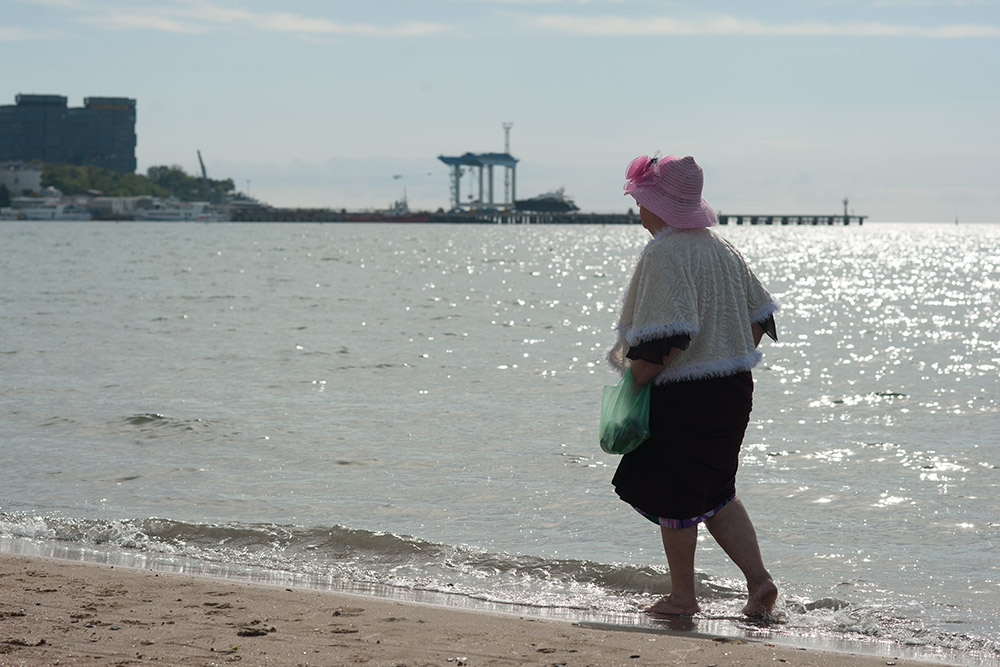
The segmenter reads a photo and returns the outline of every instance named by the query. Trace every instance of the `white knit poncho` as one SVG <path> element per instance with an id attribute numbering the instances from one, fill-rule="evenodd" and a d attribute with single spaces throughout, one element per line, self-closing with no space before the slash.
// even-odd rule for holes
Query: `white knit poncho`
<path id="1" fill-rule="evenodd" d="M 626 356 L 630 348 L 644 342 L 681 334 L 689 335 L 691 340 L 687 349 L 678 351 L 653 381 L 657 384 L 730 375 L 753 368 L 763 356 L 755 348 L 751 324 L 764 322 L 778 309 L 778 305 L 746 263 L 735 247 L 709 229 L 682 230 L 667 228 L 650 241 L 641 254 L 623 300 L 618 326 L 618 339 L 608 354 L 609 364 L 623 374 L 632 362 Z"/>

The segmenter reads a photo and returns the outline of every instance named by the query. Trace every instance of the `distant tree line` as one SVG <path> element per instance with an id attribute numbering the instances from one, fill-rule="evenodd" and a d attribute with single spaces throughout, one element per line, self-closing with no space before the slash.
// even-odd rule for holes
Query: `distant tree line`
<path id="1" fill-rule="evenodd" d="M 170 167 L 164 166 L 153 166 L 148 169 L 146 179 L 153 185 L 169 192 L 171 196 L 187 201 L 209 201 L 216 203 L 223 200 L 226 195 L 234 191 L 235 187 L 232 179 L 216 180 L 197 177 L 187 175 L 181 167 L 175 165 Z"/>
<path id="2" fill-rule="evenodd" d="M 154 166 L 149 168 L 146 175 L 118 172 L 97 167 L 62 164 L 42 164 L 42 187 L 52 186 L 68 196 L 95 191 L 107 196 L 153 196 L 163 198 L 174 197 L 183 201 L 205 201 L 218 202 L 236 189 L 232 179 L 214 180 L 189 175 L 179 166 Z"/>

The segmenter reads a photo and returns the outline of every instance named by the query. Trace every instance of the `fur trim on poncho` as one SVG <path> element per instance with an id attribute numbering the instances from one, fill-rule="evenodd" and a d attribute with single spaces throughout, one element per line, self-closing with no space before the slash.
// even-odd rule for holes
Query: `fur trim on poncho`
<path id="1" fill-rule="evenodd" d="M 626 356 L 630 348 L 643 342 L 681 334 L 689 334 L 691 341 L 687 349 L 679 351 L 653 382 L 659 384 L 675 381 L 727 376 L 753 368 L 763 356 L 754 347 L 752 323 L 766 321 L 779 307 L 735 247 L 709 229 L 679 230 L 667 228 L 649 242 L 640 256 L 623 300 L 618 326 L 618 339 L 608 354 L 609 364 L 623 374 L 632 362 Z"/>

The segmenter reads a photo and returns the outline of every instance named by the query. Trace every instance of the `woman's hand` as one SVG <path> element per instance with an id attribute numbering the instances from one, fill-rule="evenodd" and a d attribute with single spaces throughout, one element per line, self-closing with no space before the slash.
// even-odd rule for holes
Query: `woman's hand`
<path id="1" fill-rule="evenodd" d="M 653 380 L 663 369 L 676 354 L 680 352 L 680 348 L 672 348 L 669 354 L 662 357 L 663 363 L 659 364 L 641 359 L 634 359 L 631 364 L 632 376 L 635 383 L 639 386 L 643 386 Z"/>
<path id="2" fill-rule="evenodd" d="M 640 359 L 632 360 L 631 368 L 633 381 L 639 386 L 643 386 L 648 383 L 660 373 L 665 366 Z"/>

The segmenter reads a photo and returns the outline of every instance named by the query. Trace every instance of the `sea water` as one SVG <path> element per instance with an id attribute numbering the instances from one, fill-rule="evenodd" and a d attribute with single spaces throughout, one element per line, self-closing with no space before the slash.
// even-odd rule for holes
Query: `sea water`
<path id="1" fill-rule="evenodd" d="M 606 364 L 623 287 L 647 238 L 641 227 L 582 225 L 5 223 L 0 235 L 0 550 L 351 591 L 590 622 L 662 627 L 639 611 L 670 589 L 657 529 L 617 499 L 610 485 L 617 461 L 597 444 L 601 389 L 618 380 Z M 703 530 L 696 559 L 703 614 L 664 627 L 965 664 L 1000 665 L 1000 225 L 871 224 L 845 227 L 722 227 L 783 306 L 777 315 L 780 343 L 766 341 L 736 487 L 755 522 L 767 563 L 782 590 L 777 623 L 754 624 L 739 617 L 746 592 L 739 572 Z M 663 484 L 685 471 L 664 470 Z"/>

